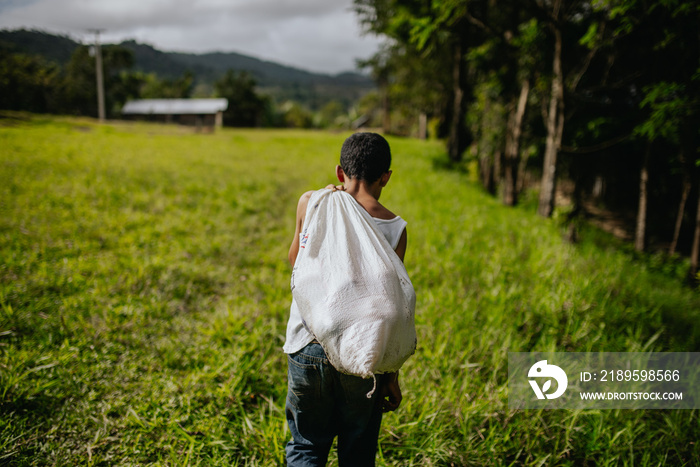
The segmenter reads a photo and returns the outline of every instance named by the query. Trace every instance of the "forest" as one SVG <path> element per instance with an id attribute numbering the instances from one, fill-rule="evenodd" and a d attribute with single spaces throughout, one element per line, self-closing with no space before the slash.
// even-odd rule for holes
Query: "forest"
<path id="1" fill-rule="evenodd" d="M 623 0 L 427 1 L 355 0 L 354 7 L 367 32 L 385 36 L 384 48 L 363 64 L 369 67 L 380 89 L 385 131 L 423 135 L 429 130 L 446 139 L 448 156 L 453 165 L 474 165 L 484 187 L 507 205 L 516 205 L 529 187 L 538 187 L 537 212 L 544 217 L 553 216 L 557 195 L 567 198 L 566 220 L 573 241 L 581 219 L 609 217 L 618 223 L 619 234 L 632 242 L 636 251 L 652 250 L 691 255 L 691 276 L 697 272 L 700 247 L 700 179 L 699 164 L 700 68 L 700 3 L 674 0 Z"/>

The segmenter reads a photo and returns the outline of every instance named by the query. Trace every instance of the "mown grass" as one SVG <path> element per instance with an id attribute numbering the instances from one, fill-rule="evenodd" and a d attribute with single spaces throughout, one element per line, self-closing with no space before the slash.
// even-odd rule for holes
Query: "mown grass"
<path id="1" fill-rule="evenodd" d="M 143 124 L 95 124 L 89 120 L 13 116 L 0 121 L 0 463 L 15 465 L 280 465 L 289 435 L 284 418 L 286 356 L 281 352 L 290 297 L 286 254 L 292 235 L 296 201 L 301 192 L 330 183 L 344 133 L 231 129 L 201 136 L 182 128 Z M 700 422 L 697 410 L 513 411 L 507 408 L 507 351 L 699 351 L 699 296 L 680 282 L 613 246 L 596 231 L 584 231 L 582 244 L 566 244 L 556 221 L 540 219 L 528 208 L 508 209 L 482 193 L 464 174 L 435 168 L 443 153 L 442 144 L 393 138 L 394 175 L 381 201 L 409 221 L 408 270 L 416 288 L 419 349 L 402 370 L 403 406 L 382 422 L 380 465 L 699 465 Z"/>

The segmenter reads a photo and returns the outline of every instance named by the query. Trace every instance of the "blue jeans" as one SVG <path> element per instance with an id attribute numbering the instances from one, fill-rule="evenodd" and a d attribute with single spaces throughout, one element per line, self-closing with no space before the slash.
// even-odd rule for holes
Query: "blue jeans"
<path id="1" fill-rule="evenodd" d="M 288 392 L 286 402 L 286 415 L 292 436 L 286 448 L 288 466 L 324 466 L 334 439 L 338 437 L 338 458 L 340 466 L 374 466 L 382 414 L 379 384 L 372 398 L 366 398 L 374 384 L 373 380 L 340 373 L 330 364 L 320 344 L 313 343 L 296 353 L 288 356 Z"/>

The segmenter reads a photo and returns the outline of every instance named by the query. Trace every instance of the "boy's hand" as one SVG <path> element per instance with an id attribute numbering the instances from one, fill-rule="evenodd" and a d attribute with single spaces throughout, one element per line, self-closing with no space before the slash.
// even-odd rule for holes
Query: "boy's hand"
<path id="1" fill-rule="evenodd" d="M 345 189 L 344 185 L 336 185 L 330 184 L 326 186 L 325 189 L 329 189 L 335 192 L 336 191 L 345 191 Z"/>
<path id="2" fill-rule="evenodd" d="M 382 408 L 383 413 L 396 410 L 399 406 L 402 400 L 402 395 L 398 379 L 398 373 L 394 373 L 388 374 L 381 388 Z"/>

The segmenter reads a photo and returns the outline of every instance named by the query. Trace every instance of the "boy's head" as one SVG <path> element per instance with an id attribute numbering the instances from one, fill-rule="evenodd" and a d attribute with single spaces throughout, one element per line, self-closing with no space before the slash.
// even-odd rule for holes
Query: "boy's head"
<path id="1" fill-rule="evenodd" d="M 365 181 L 369 183 L 373 183 L 379 179 L 390 170 L 391 160 L 390 148 L 388 143 L 380 134 L 364 132 L 366 133 L 356 133 L 347 138 L 341 147 L 340 166 L 345 176 L 356 179 Z"/>

